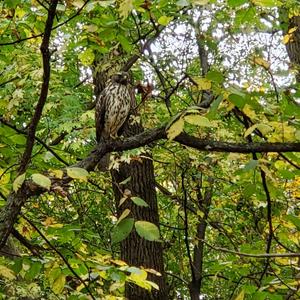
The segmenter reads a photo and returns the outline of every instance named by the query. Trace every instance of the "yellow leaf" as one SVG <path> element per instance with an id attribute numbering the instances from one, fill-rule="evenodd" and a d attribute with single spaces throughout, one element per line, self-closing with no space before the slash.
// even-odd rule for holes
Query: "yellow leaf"
<path id="1" fill-rule="evenodd" d="M 51 225 L 55 223 L 55 221 L 53 217 L 47 217 L 45 221 L 42 222 L 43 225 L 47 226 Z"/>
<path id="2" fill-rule="evenodd" d="M 4 169 L 0 169 L 0 185 L 4 185 L 8 183 L 9 183 L 10 179 L 10 173 L 5 173 L 4 175 L 2 174 L 6 171 Z"/>
<path id="3" fill-rule="evenodd" d="M 25 179 L 25 173 L 24 173 L 20 175 L 14 180 L 13 185 L 13 189 L 15 193 L 17 192 L 22 185 Z"/>
<path id="4" fill-rule="evenodd" d="M 54 228 L 61 228 L 65 225 L 57 223 L 56 223 L 55 224 L 49 225 L 49 227 Z"/>
<path id="5" fill-rule="evenodd" d="M 49 174 L 52 176 L 56 177 L 57 178 L 62 179 L 63 175 L 63 171 L 61 170 L 50 170 Z"/>
<path id="6" fill-rule="evenodd" d="M 284 45 L 285 44 L 289 43 L 290 40 L 292 36 L 291 34 L 287 34 L 285 35 L 284 36 L 282 41 Z"/>
<path id="7" fill-rule="evenodd" d="M 272 127 L 268 125 L 263 123 L 259 123 L 258 125 L 257 123 L 257 129 L 264 135 L 268 134 L 268 133 L 273 131 L 273 128 Z"/>
<path id="8" fill-rule="evenodd" d="M 172 140 L 180 134 L 183 130 L 184 125 L 184 121 L 181 117 L 173 123 L 171 125 L 167 130 L 167 136 L 169 140 Z"/>
<path id="9" fill-rule="evenodd" d="M 79 53 L 78 57 L 82 64 L 86 66 L 92 65 L 94 61 L 95 57 L 95 55 L 92 49 L 90 48 L 89 48 L 84 51 L 80 53 Z"/>
<path id="10" fill-rule="evenodd" d="M 60 294 L 62 291 L 64 287 L 66 280 L 66 279 L 65 275 L 61 274 L 55 279 L 55 280 L 52 286 L 52 289 L 55 294 Z"/>
<path id="11" fill-rule="evenodd" d="M 143 269 L 149 273 L 153 274 L 157 276 L 161 276 L 163 275 L 159 272 L 155 270 L 150 268 L 151 269 L 147 268 Z"/>
<path id="12" fill-rule="evenodd" d="M 204 5 L 208 4 L 209 0 L 193 0 L 190 2 L 194 5 Z"/>
<path id="13" fill-rule="evenodd" d="M 73 168 L 66 168 L 68 176 L 75 179 L 80 179 L 87 182 L 87 178 L 89 175 L 88 171 L 84 170 L 86 169 L 75 167 L 71 167 Z"/>
<path id="14" fill-rule="evenodd" d="M 119 266 L 128 266 L 127 263 L 121 260 L 112 260 L 114 259 L 110 260 L 111 262 Z"/>
<path id="15" fill-rule="evenodd" d="M 201 116 L 198 114 L 189 114 L 184 116 L 184 121 L 193 125 L 195 125 L 205 127 L 213 127 L 213 124 L 205 117 Z"/>
<path id="16" fill-rule="evenodd" d="M 130 214 L 130 210 L 129 209 L 125 209 L 119 218 L 116 224 L 118 224 L 121 220 L 125 218 Z"/>
<path id="17" fill-rule="evenodd" d="M 205 78 L 195 77 L 197 78 L 193 78 L 193 79 L 196 83 L 199 90 L 209 90 L 211 87 L 211 80 L 209 80 Z"/>
<path id="18" fill-rule="evenodd" d="M 253 62 L 254 60 L 254 63 L 261 66 L 267 70 L 270 68 L 270 63 L 262 58 L 260 57 L 254 57 Z"/>
<path id="19" fill-rule="evenodd" d="M 247 137 L 249 135 L 256 129 L 257 125 L 255 125 L 257 124 L 253 125 L 246 130 L 244 134 L 244 137 Z"/>
<path id="20" fill-rule="evenodd" d="M 166 26 L 172 21 L 173 17 L 163 16 L 161 16 L 158 20 L 157 22 L 161 25 Z"/>
<path id="21" fill-rule="evenodd" d="M 288 30 L 289 35 L 290 34 L 296 31 L 298 28 L 297 26 L 293 27 Z"/>
<path id="22" fill-rule="evenodd" d="M 256 114 L 255 112 L 250 105 L 246 104 L 245 105 L 242 110 L 249 118 L 253 120 L 254 119 L 256 118 Z"/>
<path id="23" fill-rule="evenodd" d="M 244 290 L 242 290 L 235 299 L 236 300 L 243 300 L 245 295 Z"/>
<path id="24" fill-rule="evenodd" d="M 16 277 L 13 271 L 5 266 L 1 265 L 0 266 L 0 276 L 1 276 L 9 280 L 12 280 L 16 278 Z"/>
<path id="25" fill-rule="evenodd" d="M 118 9 L 120 17 L 124 20 L 128 17 L 129 13 L 133 10 L 134 6 L 133 8 L 133 1 L 131 0 L 122 0 L 119 5 L 119 9 Z"/>

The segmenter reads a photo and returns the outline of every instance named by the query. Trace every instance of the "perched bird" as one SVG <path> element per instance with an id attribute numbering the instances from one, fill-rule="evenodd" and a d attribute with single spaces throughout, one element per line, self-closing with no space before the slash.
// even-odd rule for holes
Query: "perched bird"
<path id="1" fill-rule="evenodd" d="M 130 92 L 129 83 L 129 77 L 128 73 L 124 72 L 120 72 L 112 76 L 103 90 L 97 99 L 96 104 L 95 114 L 96 130 L 96 139 L 98 143 L 104 141 L 106 141 L 112 138 L 116 138 L 118 136 L 118 132 L 126 120 L 129 115 L 131 109 L 132 97 Z M 109 162 L 109 155 L 107 155 L 100 161 L 99 166 L 100 170 L 107 170 Z"/>

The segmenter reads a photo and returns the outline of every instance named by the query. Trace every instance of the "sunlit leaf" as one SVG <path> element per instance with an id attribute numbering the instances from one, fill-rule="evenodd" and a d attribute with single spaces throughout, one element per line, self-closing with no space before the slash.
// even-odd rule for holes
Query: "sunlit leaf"
<path id="1" fill-rule="evenodd" d="M 207 90 L 211 89 L 211 80 L 210 80 L 206 78 L 194 77 L 193 79 L 196 83 L 197 84 L 197 88 L 200 90 Z"/>
<path id="2" fill-rule="evenodd" d="M 282 1 L 276 0 L 252 0 L 252 2 L 256 5 L 264 7 L 279 7 L 283 5 Z"/>
<path id="3" fill-rule="evenodd" d="M 66 281 L 66 276 L 64 274 L 60 274 L 54 281 L 52 287 L 53 292 L 56 294 L 60 294 L 64 288 Z"/>
<path id="4" fill-rule="evenodd" d="M 162 16 L 158 19 L 158 23 L 164 26 L 166 26 L 172 21 L 173 17 L 163 16 Z"/>
<path id="5" fill-rule="evenodd" d="M 167 136 L 169 140 L 172 140 L 180 134 L 183 130 L 184 126 L 184 121 L 181 117 L 173 123 L 171 125 L 167 130 Z"/>
<path id="6" fill-rule="evenodd" d="M 20 175 L 14 180 L 13 185 L 13 189 L 15 193 L 17 192 L 22 185 L 25 179 L 26 174 L 24 173 Z"/>
<path id="7" fill-rule="evenodd" d="M 82 64 L 86 66 L 90 66 L 94 62 L 95 56 L 95 55 L 92 49 L 90 48 L 89 48 L 84 51 L 80 53 L 79 53 L 78 57 Z"/>
<path id="8" fill-rule="evenodd" d="M 49 190 L 51 186 L 51 180 L 47 177 L 41 174 L 37 173 L 31 176 L 32 180 L 38 185 L 44 188 Z"/>
<path id="9" fill-rule="evenodd" d="M 122 213 L 118 220 L 116 224 L 117 225 L 125 218 L 130 214 L 130 210 L 129 209 L 125 209 Z"/>
<path id="10" fill-rule="evenodd" d="M 50 170 L 49 173 L 50 175 L 60 179 L 62 179 L 63 175 L 63 171 L 61 170 L 55 169 L 57 170 Z"/>
<path id="11" fill-rule="evenodd" d="M 120 16 L 123 20 L 127 18 L 129 14 L 133 9 L 134 8 L 133 4 L 133 0 L 121 0 L 120 4 L 119 5 L 119 12 Z"/>
<path id="12" fill-rule="evenodd" d="M 260 57 L 254 57 L 253 60 L 254 63 L 263 67 L 268 70 L 270 67 L 270 63 L 264 59 Z"/>
<path id="13" fill-rule="evenodd" d="M 147 240 L 152 241 L 158 241 L 160 237 L 159 229 L 158 228 L 155 224 L 145 221 L 136 221 L 135 223 L 135 227 L 137 232 L 139 235 Z"/>
<path id="14" fill-rule="evenodd" d="M 244 300 L 245 293 L 243 289 L 237 296 L 235 299 L 236 300 Z"/>
<path id="15" fill-rule="evenodd" d="M 68 176 L 75 179 L 80 179 L 84 181 L 87 181 L 87 178 L 89 175 L 88 171 L 84 170 L 86 169 L 75 167 L 71 167 L 73 168 L 66 168 Z"/>
<path id="16" fill-rule="evenodd" d="M 12 280 L 16 278 L 16 277 L 13 271 L 5 266 L 4 265 L 0 265 L 0 276 L 2 276 L 7 279 L 10 280 Z"/>
<path id="17" fill-rule="evenodd" d="M 205 117 L 202 116 L 198 114 L 189 114 L 184 116 L 184 121 L 185 121 L 191 124 L 203 127 L 213 127 L 212 123 Z"/>

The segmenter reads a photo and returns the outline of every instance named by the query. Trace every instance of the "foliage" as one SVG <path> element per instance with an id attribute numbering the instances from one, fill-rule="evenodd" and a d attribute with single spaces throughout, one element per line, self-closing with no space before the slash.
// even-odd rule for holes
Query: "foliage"
<path id="1" fill-rule="evenodd" d="M 163 243 L 171 299 L 189 299 L 189 284 L 193 276 L 190 253 L 202 247 L 201 293 L 205 299 L 288 299 L 299 299 L 299 257 L 248 257 L 242 254 L 299 253 L 300 241 L 299 173 L 300 156 L 296 153 L 256 153 L 252 154 L 205 152 L 183 146 L 173 140 L 183 132 L 198 138 L 236 143 L 251 142 L 295 142 L 300 140 L 299 115 L 299 85 L 294 78 L 299 69 L 288 61 L 285 45 L 293 42 L 297 28 L 288 28 L 289 19 L 300 15 L 297 0 L 219 0 L 142 1 L 138 0 L 101 1 L 66 0 L 58 3 L 51 43 L 51 77 L 48 97 L 37 130 L 31 161 L 26 173 L 18 174 L 20 159 L 26 147 L 28 127 L 38 100 L 43 79 L 43 65 L 39 48 L 45 27 L 48 1 L 4 0 L 0 5 L 0 73 L 0 206 L 4 206 L 11 192 L 18 192 L 26 178 L 46 191 L 25 204 L 15 229 L 31 244 L 29 248 L 14 240 L 20 252 L 15 258 L 0 258 L 0 296 L 4 299 L 18 299 L 29 296 L 33 299 L 89 299 L 91 293 L 100 299 L 123 299 L 125 282 L 150 290 L 159 288 L 149 277 L 162 275 L 139 266 L 129 266 L 119 258 L 119 242 L 125 239 L 132 230 L 147 240 Z M 139 117 L 147 130 L 167 124 L 168 140 L 156 144 L 114 155 L 111 167 L 118 168 L 120 162 L 134 161 L 145 155 L 151 146 L 157 185 L 157 195 L 160 212 L 160 228 L 143 220 L 134 220 L 126 208 L 118 220 L 116 208 L 128 200 L 143 208 L 149 206 L 144 199 L 126 193 L 119 204 L 114 201 L 112 183 L 108 173 L 90 172 L 72 165 L 88 155 L 95 145 L 93 75 L 98 71 L 111 75 L 135 55 L 141 57 L 130 70 L 136 87 Z M 68 176 L 74 179 L 66 186 L 52 180 Z M 204 109 L 198 106 L 209 99 L 209 105 Z M 204 240 L 198 237 L 201 230 L 205 233 Z M 211 66 L 205 71 L 205 61 Z M 138 85 L 145 88 L 141 93 Z"/>

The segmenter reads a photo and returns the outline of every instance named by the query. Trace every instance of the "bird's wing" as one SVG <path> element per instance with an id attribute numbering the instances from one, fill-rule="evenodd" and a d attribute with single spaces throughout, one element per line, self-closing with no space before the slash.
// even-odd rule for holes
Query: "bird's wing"
<path id="1" fill-rule="evenodd" d="M 103 138 L 103 132 L 105 123 L 105 119 L 106 103 L 105 94 L 101 93 L 98 98 L 96 103 L 95 112 L 96 133 L 96 138 L 97 142 L 99 142 L 101 138 L 102 136 Z"/>

